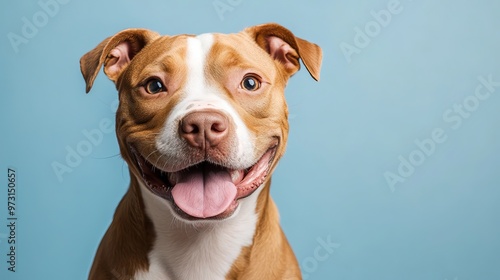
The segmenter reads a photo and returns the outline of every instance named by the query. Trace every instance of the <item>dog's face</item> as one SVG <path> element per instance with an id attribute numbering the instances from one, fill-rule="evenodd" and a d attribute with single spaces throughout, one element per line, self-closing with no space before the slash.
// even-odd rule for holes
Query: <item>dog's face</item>
<path id="1" fill-rule="evenodd" d="M 237 34 L 217 34 L 162 36 L 148 30 L 136 29 L 125 30 L 106 40 L 95 49 L 82 57 L 81 66 L 89 90 L 102 63 L 107 76 L 117 85 L 120 100 L 116 121 L 116 129 L 122 155 L 129 165 L 131 171 L 149 191 L 166 200 L 175 215 L 184 220 L 221 219 L 231 217 L 238 205 L 239 200 L 248 196 L 265 183 L 285 149 L 288 131 L 287 108 L 284 96 L 284 89 L 289 77 L 299 69 L 300 57 L 313 77 L 318 80 L 321 61 L 321 51 L 318 46 L 296 37 L 286 29 L 276 24 L 268 24 L 249 28 Z"/>

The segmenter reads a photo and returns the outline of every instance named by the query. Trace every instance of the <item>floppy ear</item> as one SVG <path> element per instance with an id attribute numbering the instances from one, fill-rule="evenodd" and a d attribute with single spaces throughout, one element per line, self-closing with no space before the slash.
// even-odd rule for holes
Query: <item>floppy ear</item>
<path id="1" fill-rule="evenodd" d="M 290 31 L 282 26 L 274 23 L 270 23 L 254 26 L 246 29 L 243 31 L 249 33 L 259 46 L 270 54 L 273 59 L 277 60 L 283 65 L 286 72 L 291 76 L 300 69 L 299 57 L 303 62 L 310 75 L 319 82 L 322 57 L 322 49 L 317 45 L 297 37 Z"/>
<path id="2" fill-rule="evenodd" d="M 89 92 L 99 71 L 104 63 L 104 71 L 108 78 L 115 82 L 126 67 L 137 53 L 141 51 L 148 43 L 160 36 L 158 33 L 145 29 L 126 29 L 106 39 L 95 48 L 81 57 L 80 62 L 80 68 L 86 83 L 86 92 Z"/>

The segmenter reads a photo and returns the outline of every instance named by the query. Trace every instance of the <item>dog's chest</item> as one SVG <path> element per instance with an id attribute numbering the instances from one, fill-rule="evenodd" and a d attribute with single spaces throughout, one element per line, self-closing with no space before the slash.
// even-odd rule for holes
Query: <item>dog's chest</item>
<path id="1" fill-rule="evenodd" d="M 224 280 L 226 275 L 229 271 L 244 247 L 251 245 L 254 236 L 257 220 L 255 209 L 259 191 L 241 201 L 237 215 L 233 218 L 204 227 L 190 225 L 168 218 L 170 211 L 165 208 L 164 202 L 157 197 L 146 191 L 142 191 L 146 207 L 146 212 L 153 222 L 156 233 L 156 239 L 149 255 L 149 271 L 136 273 L 134 279 L 139 280 L 163 279 L 175 280 L 179 279 L 188 280 Z"/>
<path id="2" fill-rule="evenodd" d="M 149 256 L 150 266 L 148 272 L 138 273 L 135 279 L 168 279 L 172 280 L 183 279 L 224 280 L 232 265 L 240 253 L 244 245 L 240 240 L 223 240 L 232 238 L 230 236 L 224 235 L 218 237 L 212 236 L 204 237 L 202 241 L 195 241 L 190 245 L 180 242 L 182 244 L 161 244 L 162 242 L 155 243 L 155 247 Z"/>

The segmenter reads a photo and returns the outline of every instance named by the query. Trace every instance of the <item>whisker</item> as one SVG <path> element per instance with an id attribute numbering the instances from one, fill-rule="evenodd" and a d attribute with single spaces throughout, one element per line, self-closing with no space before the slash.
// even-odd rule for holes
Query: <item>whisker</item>
<path id="1" fill-rule="evenodd" d="M 117 153 L 117 154 L 109 156 L 103 157 L 93 157 L 91 158 L 98 159 L 108 159 L 120 156 L 120 153 Z"/>

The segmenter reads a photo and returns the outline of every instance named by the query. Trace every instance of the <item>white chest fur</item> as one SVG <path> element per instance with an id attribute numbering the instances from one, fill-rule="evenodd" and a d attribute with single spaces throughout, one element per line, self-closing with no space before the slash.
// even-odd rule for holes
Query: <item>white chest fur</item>
<path id="1" fill-rule="evenodd" d="M 141 186 L 142 193 L 146 208 L 146 212 L 153 222 L 156 234 L 156 239 L 149 255 L 150 271 L 137 273 L 134 279 L 139 280 L 169 279 L 174 280 L 223 280 L 240 253 L 243 247 L 251 245 L 255 231 L 257 216 L 255 209 L 260 188 L 247 198 L 241 199 L 239 207 L 231 218 L 221 221 L 212 221 L 200 223 L 186 223 L 186 221 L 180 221 L 172 214 L 168 202 L 152 194 L 145 186 Z"/>

